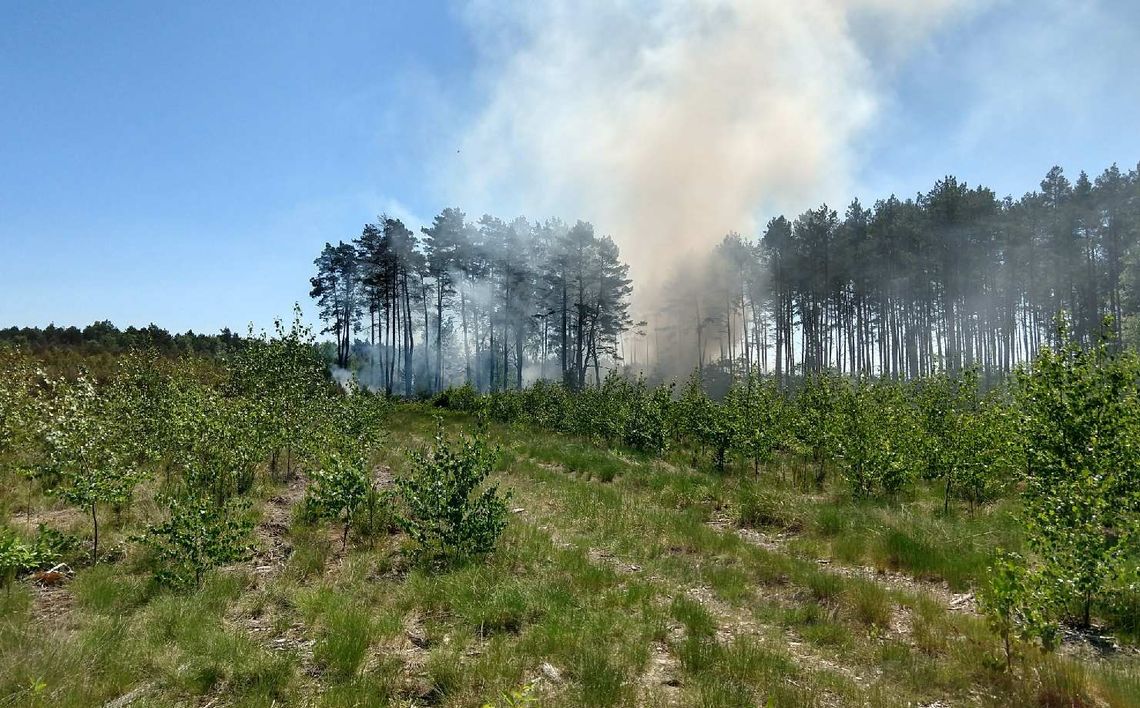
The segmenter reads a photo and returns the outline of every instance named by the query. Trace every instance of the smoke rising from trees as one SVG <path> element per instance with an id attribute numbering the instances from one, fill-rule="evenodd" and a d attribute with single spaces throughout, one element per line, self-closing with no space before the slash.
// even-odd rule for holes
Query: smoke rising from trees
<path id="1" fill-rule="evenodd" d="M 1006 374 L 1049 341 L 1053 315 L 1069 310 L 1081 341 L 1092 341 L 1104 315 L 1115 317 L 1115 338 L 1130 328 L 1128 252 L 1137 238 L 1138 174 L 1114 166 L 1098 176 L 1068 179 L 1058 167 L 1019 201 L 948 175 L 917 196 L 877 194 L 865 203 L 853 201 L 852 168 L 859 139 L 881 117 L 882 79 L 933 33 L 989 4 L 983 1 L 813 0 L 792 4 L 768 0 L 716 0 L 608 3 L 601 7 L 553 0 L 503 3 L 471 0 L 462 9 L 478 46 L 484 107 L 448 165 L 439 165 L 447 195 L 471 211 L 445 210 L 403 249 L 387 285 L 367 285 L 369 342 L 384 341 L 383 388 L 436 390 L 463 381 L 485 390 L 520 386 L 532 377 L 556 378 L 580 388 L 609 368 L 665 379 L 683 377 L 694 368 L 729 381 L 758 371 L 784 377 L 830 369 L 851 373 L 907 377 L 977 365 L 988 374 Z M 580 230 L 589 229 L 590 265 L 570 272 L 567 251 Z M 338 358 L 347 361 L 353 333 L 334 317 L 329 329 L 339 333 Z M 560 215 L 568 221 L 504 221 L 487 213 Z M 386 269 L 380 261 L 369 266 L 368 244 L 357 240 L 367 270 Z M 569 225 L 579 215 L 598 225 Z M 335 293 L 335 277 L 322 292 Z"/>
<path id="2" fill-rule="evenodd" d="M 722 0 L 597 3 L 472 0 L 464 8 L 479 49 L 488 104 L 466 136 L 447 187 L 462 203 L 517 212 L 585 215 L 620 245 L 643 297 L 681 257 L 706 252 L 726 232 L 757 233 L 756 213 L 763 207 L 798 210 L 820 200 L 848 196 L 853 141 L 870 125 L 880 104 L 875 75 L 888 69 L 933 30 L 963 15 L 979 3 L 956 0 L 916 3 L 905 0 L 811 0 L 789 3 L 778 0 Z"/>
<path id="3" fill-rule="evenodd" d="M 756 237 L 729 233 L 709 251 L 672 269 L 650 318 L 638 321 L 629 314 L 635 283 L 616 243 L 586 222 L 506 220 L 486 214 L 474 221 L 458 208 L 444 209 L 418 236 L 397 219 L 383 216 L 352 241 L 324 245 L 311 282 L 326 332 L 335 336 L 337 365 L 345 367 L 353 358 L 366 369 L 366 384 L 407 395 L 467 382 L 481 390 L 518 389 L 535 378 L 559 379 L 575 389 L 600 384 L 604 372 L 621 371 L 662 380 L 681 378 L 694 368 L 719 387 L 760 372 L 782 380 L 823 371 L 908 378 L 977 366 L 988 378 L 1006 375 L 1054 340 L 1053 317 L 1068 311 L 1076 338 L 1089 344 L 1102 334 L 1104 317 L 1111 317 L 1110 337 L 1133 344 L 1140 340 L 1140 168 L 1124 171 L 1114 164 L 1093 178 L 1082 172 L 1071 181 L 1060 167 L 1051 168 L 1036 188 L 1019 199 L 998 199 L 992 190 L 946 176 L 912 199 L 889 195 L 867 206 L 854 199 L 841 209 L 823 203 L 792 218 L 774 217 Z"/>

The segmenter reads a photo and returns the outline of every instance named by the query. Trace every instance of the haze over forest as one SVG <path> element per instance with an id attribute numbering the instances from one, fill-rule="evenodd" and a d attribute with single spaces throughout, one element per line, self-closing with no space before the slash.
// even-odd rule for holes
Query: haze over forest
<path id="1" fill-rule="evenodd" d="M 1055 316 L 1066 312 L 1078 337 L 1089 343 L 1104 335 L 1135 346 L 1140 276 L 1140 173 L 1112 166 L 1092 180 L 1083 172 L 1071 183 L 1058 166 L 1050 170 L 1038 188 L 1016 201 L 947 176 L 917 198 L 886 197 L 867 207 L 854 199 L 841 213 L 825 204 L 792 218 L 773 217 L 757 240 L 730 233 L 706 255 L 677 265 L 656 297 L 650 319 L 635 321 L 631 315 L 632 279 L 616 244 L 585 222 L 504 220 L 488 215 L 472 221 L 460 209 L 447 208 L 418 236 L 393 216 L 365 226 L 356 241 L 326 244 L 318 259 L 311 295 L 319 301 L 324 331 L 337 339 L 337 365 L 359 369 L 365 383 L 405 394 L 469 382 L 481 390 L 520 388 L 537 378 L 561 379 L 577 389 L 613 370 L 665 381 L 697 368 L 706 381 L 730 382 L 757 373 L 787 376 L 825 370 L 910 378 L 977 366 L 987 377 L 1008 373 L 1056 339 Z"/>

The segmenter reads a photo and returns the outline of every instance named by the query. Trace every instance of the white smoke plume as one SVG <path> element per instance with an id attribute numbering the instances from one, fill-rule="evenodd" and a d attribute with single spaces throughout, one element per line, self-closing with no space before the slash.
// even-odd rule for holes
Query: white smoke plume
<path id="1" fill-rule="evenodd" d="M 822 198 L 849 199 L 856 140 L 871 125 L 882 102 L 883 78 L 908 51 L 934 31 L 971 10 L 976 0 L 687 0 L 588 2 L 577 0 L 471 0 L 463 7 L 480 55 L 480 82 L 488 103 L 461 143 L 448 191 L 473 209 L 590 220 L 617 240 L 639 286 L 656 281 L 680 256 L 704 251 L 730 230 L 755 235 L 759 215 L 806 208 Z"/>

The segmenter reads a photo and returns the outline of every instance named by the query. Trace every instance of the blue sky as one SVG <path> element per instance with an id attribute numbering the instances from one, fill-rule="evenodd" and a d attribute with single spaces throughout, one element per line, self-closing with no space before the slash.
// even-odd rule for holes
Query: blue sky
<path id="1" fill-rule="evenodd" d="M 521 209 L 538 218 L 550 204 L 527 205 L 508 181 L 488 192 L 464 185 L 497 148 L 480 140 L 503 95 L 511 95 L 520 63 L 534 60 L 514 45 L 538 41 L 500 14 L 529 12 L 527 5 L 429 2 L 221 3 L 0 1 L 0 325 L 87 324 L 96 319 L 197 331 L 266 326 L 298 301 L 311 311 L 306 292 L 313 259 L 325 240 L 349 239 L 382 210 L 418 225 L 441 208 L 456 202 L 470 210 Z M 1033 188 L 1051 164 L 1098 172 L 1115 160 L 1127 169 L 1140 161 L 1140 4 L 1132 2 L 978 2 L 935 25 L 894 55 L 876 43 L 860 44 L 867 69 L 859 75 L 878 108 L 836 143 L 843 153 L 843 178 L 782 202 L 776 189 L 749 194 L 758 213 L 800 209 L 802 199 L 914 193 L 946 173 L 1016 195 Z M 569 197 L 555 203 L 610 229 L 588 202 Z M 530 158 L 506 149 L 505 173 Z M 542 175 L 558 175 L 553 163 Z"/>

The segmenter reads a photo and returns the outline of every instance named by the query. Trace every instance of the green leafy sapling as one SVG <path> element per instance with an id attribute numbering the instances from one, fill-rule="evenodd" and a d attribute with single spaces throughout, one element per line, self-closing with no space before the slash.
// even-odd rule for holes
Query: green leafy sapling
<path id="1" fill-rule="evenodd" d="M 863 379 L 844 391 L 842 408 L 833 441 L 835 452 L 849 479 L 855 497 L 866 497 L 881 493 L 890 496 L 895 496 L 911 481 L 916 473 L 918 465 L 915 443 L 917 436 L 914 412 L 900 387 L 892 382 L 875 382 Z"/>
<path id="2" fill-rule="evenodd" d="M 625 395 L 629 398 L 622 436 L 623 442 L 630 447 L 652 453 L 660 453 L 669 446 L 669 415 L 672 393 L 672 386 L 660 386 L 650 389 L 640 377 L 635 383 L 627 388 Z"/>
<path id="3" fill-rule="evenodd" d="M 737 435 L 739 421 L 736 407 L 729 402 L 722 404 L 711 399 L 704 390 L 703 382 L 698 372 L 694 372 L 686 382 L 679 401 L 674 409 L 675 428 L 696 445 L 696 449 L 711 451 L 715 467 L 720 473 L 725 470 L 728 454 L 734 447 Z"/>
<path id="4" fill-rule="evenodd" d="M 1057 626 L 1050 618 L 1050 596 L 1048 589 L 1027 565 L 1025 559 L 1018 554 L 999 551 L 993 564 L 988 571 L 988 584 L 984 586 L 979 597 L 981 608 L 985 614 L 990 628 L 1002 639 L 1007 671 L 1012 668 L 1013 640 L 1018 637 L 1024 640 L 1039 639 L 1046 648 L 1051 648 L 1057 640 Z"/>
<path id="5" fill-rule="evenodd" d="M 263 333 L 257 337 L 251 329 L 245 345 L 228 360 L 227 367 L 230 373 L 228 389 L 246 399 L 249 407 L 248 418 L 252 424 L 251 434 L 270 462 L 271 476 L 291 477 L 296 470 L 295 463 L 299 457 L 309 452 L 315 441 L 314 433 L 320 409 L 333 396 L 333 387 L 311 328 L 304 324 L 300 308 L 295 304 L 292 324 L 287 327 L 283 321 L 275 319 L 273 336 Z"/>
<path id="6" fill-rule="evenodd" d="M 440 420 L 432 450 L 411 452 L 412 474 L 396 481 L 397 493 L 405 509 L 397 523 L 417 545 L 417 553 L 421 559 L 433 563 L 460 561 L 488 553 L 493 549 L 507 522 L 506 497 L 498 492 L 497 486 L 483 486 L 492 468 L 497 452 L 487 446 L 481 435 L 456 441 L 446 440 Z"/>
<path id="7" fill-rule="evenodd" d="M 1133 353 L 1116 351 L 1107 338 L 1088 348 L 1069 334 L 1066 321 L 1060 319 L 1057 350 L 1045 350 L 1017 382 L 1017 394 L 1021 406 L 1026 456 L 1023 517 L 1029 546 L 1041 561 L 1043 578 L 1057 591 L 1061 606 L 1077 613 L 1076 619 L 1084 627 L 1090 626 L 1092 609 L 1126 572 L 1136 545 L 1140 513 L 1140 359 Z"/>
<path id="8" fill-rule="evenodd" d="M 242 560 L 248 557 L 250 549 L 246 542 L 253 525 L 249 517 L 247 503 L 233 500 L 221 505 L 206 495 L 190 491 L 182 494 L 160 496 L 158 500 L 166 506 L 168 513 L 167 520 L 150 526 L 140 540 L 154 550 L 159 566 L 156 575 L 160 581 L 174 586 L 199 585 L 207 571 L 217 566 Z"/>
<path id="9" fill-rule="evenodd" d="M 367 470 L 367 460 L 343 451 L 335 450 L 325 455 L 321 467 L 310 472 L 311 483 L 308 488 L 305 504 L 306 511 L 312 517 L 339 521 L 343 524 L 342 539 L 342 549 L 347 547 L 348 535 L 356 513 L 367 502 L 374 491 Z"/>
<path id="10" fill-rule="evenodd" d="M 811 460 L 816 466 L 816 486 L 821 489 L 826 478 L 826 463 L 837 454 L 840 443 L 841 427 L 841 401 L 844 391 L 841 380 L 829 372 L 825 371 L 805 377 L 802 388 L 795 398 L 795 436 L 798 446 L 806 451 Z"/>
<path id="11" fill-rule="evenodd" d="M 99 507 L 106 504 L 125 505 L 143 476 L 131 458 L 129 447 L 122 429 L 123 418 L 118 413 L 110 396 L 100 393 L 89 379 L 81 375 L 74 383 L 60 384 L 55 407 L 51 411 L 46 436 L 49 466 L 60 483 L 54 490 L 64 500 L 86 510 L 91 515 L 93 534 L 92 563 L 98 562 L 99 554 Z"/>
<path id="12" fill-rule="evenodd" d="M 785 444 L 785 434 L 789 421 L 787 403 L 773 379 L 752 375 L 737 400 L 740 406 L 737 416 L 739 423 L 739 432 L 737 444 L 743 454 L 752 461 L 754 474 L 758 476 L 761 464 L 771 461 L 779 448 Z"/>
<path id="13" fill-rule="evenodd" d="M 328 399 L 319 437 L 316 468 L 310 472 L 311 483 L 308 488 L 305 504 L 306 512 L 312 517 L 343 523 L 342 548 L 346 548 L 349 532 L 360 510 L 367 508 L 372 516 L 379 500 L 371 470 L 371 459 L 384 437 L 383 420 L 388 411 L 388 402 L 382 397 L 362 390 L 352 394 Z"/>

